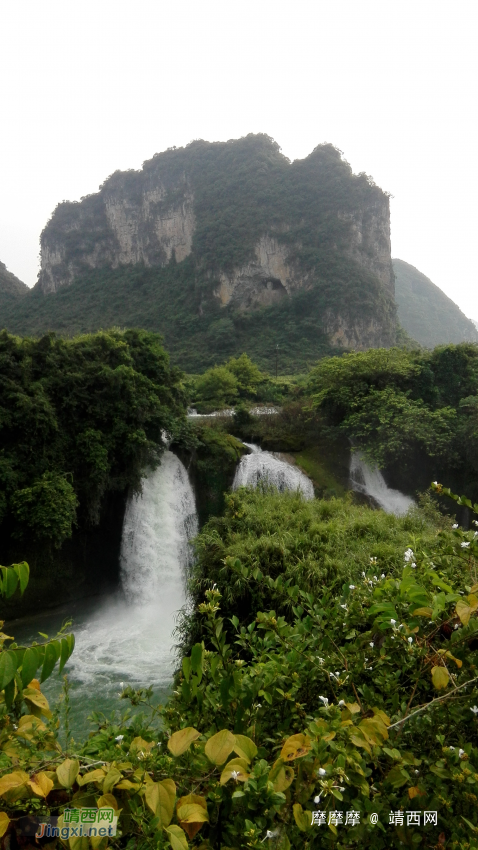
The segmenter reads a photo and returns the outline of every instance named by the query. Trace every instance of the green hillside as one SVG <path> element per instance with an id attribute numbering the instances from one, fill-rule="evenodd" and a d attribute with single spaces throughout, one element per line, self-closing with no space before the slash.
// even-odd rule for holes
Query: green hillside
<path id="1" fill-rule="evenodd" d="M 3 317 L 3 308 L 13 305 L 15 303 L 29 292 L 29 288 L 12 273 L 8 271 L 4 263 L 0 262 L 0 325 Z"/>
<path id="2" fill-rule="evenodd" d="M 240 314 L 226 308 L 200 314 L 190 308 L 194 297 L 194 269 L 188 258 L 185 262 L 160 269 L 148 269 L 140 265 L 95 271 L 53 294 L 45 296 L 38 290 L 32 290 L 22 302 L 2 311 L 1 322 L 10 332 L 38 336 L 50 329 L 64 336 L 114 327 L 130 328 L 137 327 L 162 333 L 173 361 L 187 371 L 198 372 L 245 351 L 265 370 L 272 371 L 275 365 L 276 345 L 279 344 L 279 372 L 283 374 L 303 371 L 318 358 L 339 352 L 329 342 L 321 327 L 321 318 L 324 308 L 342 281 L 338 274 L 310 292 L 304 292 L 270 307 Z M 363 272 L 365 293 L 370 278 Z M 357 289 L 357 303 L 361 290 Z"/>
<path id="3" fill-rule="evenodd" d="M 398 259 L 392 259 L 395 276 L 395 296 L 398 309 L 398 316 L 400 324 L 410 336 L 426 348 L 433 348 L 438 345 L 471 341 L 478 341 L 478 332 L 473 322 L 465 316 L 456 304 L 427 277 L 410 264 Z"/>

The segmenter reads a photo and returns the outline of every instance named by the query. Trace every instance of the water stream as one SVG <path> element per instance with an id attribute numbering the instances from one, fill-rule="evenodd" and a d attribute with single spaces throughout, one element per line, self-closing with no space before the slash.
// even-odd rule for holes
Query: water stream
<path id="1" fill-rule="evenodd" d="M 280 459 L 272 453 L 262 450 L 257 445 L 250 443 L 243 443 L 250 449 L 250 453 L 243 456 L 237 468 L 233 483 L 233 489 L 243 486 L 257 487 L 260 482 L 268 483 L 281 492 L 286 491 L 300 491 L 304 498 L 309 500 L 314 498 L 314 488 L 311 480 L 295 466 Z"/>
<path id="2" fill-rule="evenodd" d="M 388 487 L 378 467 L 369 465 L 359 452 L 351 452 L 350 479 L 352 489 L 370 497 L 386 512 L 401 516 L 405 515 L 414 502 L 411 498 L 397 490 Z"/>
<path id="3" fill-rule="evenodd" d="M 76 639 L 75 650 L 65 669 L 71 683 L 71 702 L 74 732 L 78 737 L 88 729 L 87 718 L 93 709 L 108 713 L 117 708 L 125 709 L 128 705 L 116 699 L 122 683 L 138 687 L 151 685 L 160 699 L 166 696 L 170 688 L 175 659 L 173 634 L 178 610 L 186 603 L 186 575 L 192 556 L 189 540 L 197 533 L 197 519 L 193 492 L 184 466 L 173 453 L 166 451 L 158 468 L 143 481 L 143 493 L 129 500 L 125 515 L 121 553 L 121 586 L 115 595 L 106 599 L 77 603 L 73 612 L 73 629 Z M 70 612 L 66 607 L 35 622 L 34 627 L 52 635 Z M 55 675 L 43 685 L 48 698 L 54 698 L 60 692 L 61 680 Z M 32 625 L 16 632 L 17 640 L 30 640 L 39 637 Z"/>

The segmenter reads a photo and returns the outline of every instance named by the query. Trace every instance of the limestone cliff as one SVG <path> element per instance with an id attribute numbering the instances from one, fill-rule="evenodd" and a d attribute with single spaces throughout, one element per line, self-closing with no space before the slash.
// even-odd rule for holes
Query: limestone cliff
<path id="1" fill-rule="evenodd" d="M 222 308 L 226 313 L 243 314 L 286 301 L 318 287 L 328 293 L 321 312 L 321 325 L 334 344 L 358 348 L 395 343 L 394 280 L 391 263 L 389 197 L 365 175 L 354 175 L 335 147 L 320 144 L 306 159 L 290 163 L 268 136 L 251 136 L 226 143 L 193 142 L 185 148 L 169 150 L 144 163 L 141 171 L 115 172 L 96 193 L 76 203 L 60 203 L 41 235 L 41 269 L 36 290 L 49 295 L 98 269 L 143 265 L 154 270 L 186 262 L 197 293 L 190 309 L 200 315 Z"/>

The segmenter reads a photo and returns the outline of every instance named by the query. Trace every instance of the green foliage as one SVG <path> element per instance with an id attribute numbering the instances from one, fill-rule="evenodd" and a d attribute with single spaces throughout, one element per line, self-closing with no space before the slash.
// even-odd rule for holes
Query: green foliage
<path id="1" fill-rule="evenodd" d="M 72 486 L 63 475 L 45 472 L 43 476 L 30 487 L 18 490 L 13 495 L 11 501 L 11 507 L 13 515 L 20 525 L 29 526 L 36 537 L 53 540 L 58 547 L 65 539 L 71 537 L 72 531 L 72 526 L 76 519 L 76 512 L 78 501 Z M 17 529 L 16 535 L 22 534 Z"/>
<path id="2" fill-rule="evenodd" d="M 477 415 L 475 400 L 478 394 L 478 347 L 471 344 L 441 346 L 432 352 L 417 352 L 396 349 L 351 353 L 321 361 L 310 373 L 307 393 L 311 396 L 313 405 L 325 418 L 328 425 L 345 433 L 352 443 L 366 453 L 381 466 L 402 466 L 404 487 L 411 477 L 420 487 L 429 478 L 446 476 L 475 496 L 478 455 L 475 435 Z"/>
<path id="3" fill-rule="evenodd" d="M 398 308 L 399 321 L 407 333 L 421 345 L 429 349 L 449 343 L 457 344 L 466 341 L 478 342 L 478 333 L 472 321 L 466 317 L 452 300 L 426 277 L 411 265 L 401 260 L 393 259 L 393 268 L 395 275 L 395 295 Z"/>
<path id="4" fill-rule="evenodd" d="M 115 491 L 138 490 L 144 470 L 157 462 L 163 449 L 162 431 L 175 432 L 184 417 L 184 402 L 177 372 L 169 366 L 168 358 L 157 335 L 134 330 L 124 332 L 114 331 L 64 340 L 50 334 L 39 340 L 15 338 L 4 332 L 0 335 L 0 515 L 4 540 L 10 535 L 26 540 L 29 535 L 36 541 L 49 541 L 58 547 L 70 535 L 75 521 L 82 527 L 98 523 L 105 495 Z"/>
<path id="5" fill-rule="evenodd" d="M 254 364 L 245 352 L 239 358 L 231 358 L 226 364 L 227 369 L 234 375 L 237 381 L 238 392 L 240 397 L 248 399 L 256 395 L 258 387 L 264 379 L 264 377 L 255 363 Z"/>
<path id="6" fill-rule="evenodd" d="M 236 378 L 232 372 L 225 366 L 215 366 L 204 373 L 198 380 L 196 386 L 196 391 L 199 399 L 212 409 L 220 408 L 227 404 L 233 404 L 238 394 L 238 383 Z"/>
<path id="7" fill-rule="evenodd" d="M 438 532 L 419 511 L 401 520 L 344 502 L 305 503 L 292 494 L 264 493 L 267 518 L 257 518 L 253 534 L 268 526 L 283 535 L 281 545 L 298 537 L 296 549 L 289 549 L 280 569 L 263 557 L 258 563 L 250 549 L 237 558 L 237 540 L 247 539 L 257 510 L 256 492 L 232 494 L 227 508 L 235 525 L 214 576 L 218 582 L 207 590 L 195 616 L 196 635 L 184 655 L 172 698 L 164 709 L 151 705 L 151 690 L 126 688 L 121 697 L 144 709 L 142 715 L 111 718 L 95 715 L 96 731 L 73 751 L 62 751 L 53 732 L 42 723 L 31 729 L 23 718 L 1 746 L 0 795 L 5 808 L 0 830 L 13 832 L 19 814 L 46 812 L 60 816 L 65 808 L 110 805 L 119 813 L 120 832 L 111 845 L 205 850 L 279 848 L 372 847 L 376 850 L 421 846 L 474 847 L 478 820 L 476 787 L 478 783 L 476 641 L 478 626 L 478 543 L 473 533 L 450 527 Z M 306 545 L 305 525 L 314 542 L 317 563 L 325 554 L 316 548 L 320 539 L 337 548 L 343 567 L 312 587 L 308 570 L 293 570 L 297 552 Z M 420 812 L 420 829 L 390 822 L 390 812 Z M 203 539 L 203 570 L 216 563 L 217 539 Z M 423 826 L 423 811 L 437 811 L 438 825 Z M 322 826 L 311 824 L 313 811 L 324 813 Z M 353 514 L 340 535 L 338 517 L 343 520 Z M 246 590 L 251 604 L 237 605 Z M 353 823 L 345 821 L 347 812 L 358 813 Z"/>

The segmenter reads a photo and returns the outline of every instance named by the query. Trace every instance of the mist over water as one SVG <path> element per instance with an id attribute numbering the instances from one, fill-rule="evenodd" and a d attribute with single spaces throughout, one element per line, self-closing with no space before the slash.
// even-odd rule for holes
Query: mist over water
<path id="1" fill-rule="evenodd" d="M 352 452 L 350 466 L 350 478 L 352 489 L 370 497 L 386 512 L 401 516 L 405 515 L 414 502 L 411 498 L 397 490 L 392 489 L 387 486 L 382 474 L 377 466 L 370 466 L 359 452 Z"/>
<path id="2" fill-rule="evenodd" d="M 262 450 L 257 445 L 250 443 L 243 443 L 250 449 L 251 453 L 243 456 L 237 468 L 233 483 L 234 490 L 242 486 L 257 487 L 260 481 L 276 487 L 279 492 L 288 491 L 299 491 L 306 500 L 314 499 L 314 488 L 311 480 L 296 467 L 278 458 L 271 453 Z"/>
<path id="3" fill-rule="evenodd" d="M 75 650 L 65 669 L 72 685 L 71 698 L 74 734 L 87 730 L 86 718 L 94 709 L 108 713 L 115 709 L 125 710 L 128 704 L 117 701 L 122 683 L 138 687 L 151 685 L 161 699 L 169 692 L 175 663 L 174 632 L 178 612 L 186 603 L 186 573 L 192 561 L 191 539 L 198 531 L 194 496 L 185 467 L 175 455 L 166 450 L 158 468 L 143 480 L 143 493 L 129 500 L 125 515 L 121 553 L 121 587 L 113 597 L 98 603 L 86 602 L 77 606 L 72 629 L 76 639 Z M 44 688 L 49 698 L 58 694 L 60 689 L 58 675 L 47 681 Z M 44 618 L 38 626 L 42 631 L 49 630 L 48 622 Z M 57 628 L 58 624 L 52 614 L 51 627 Z"/>

